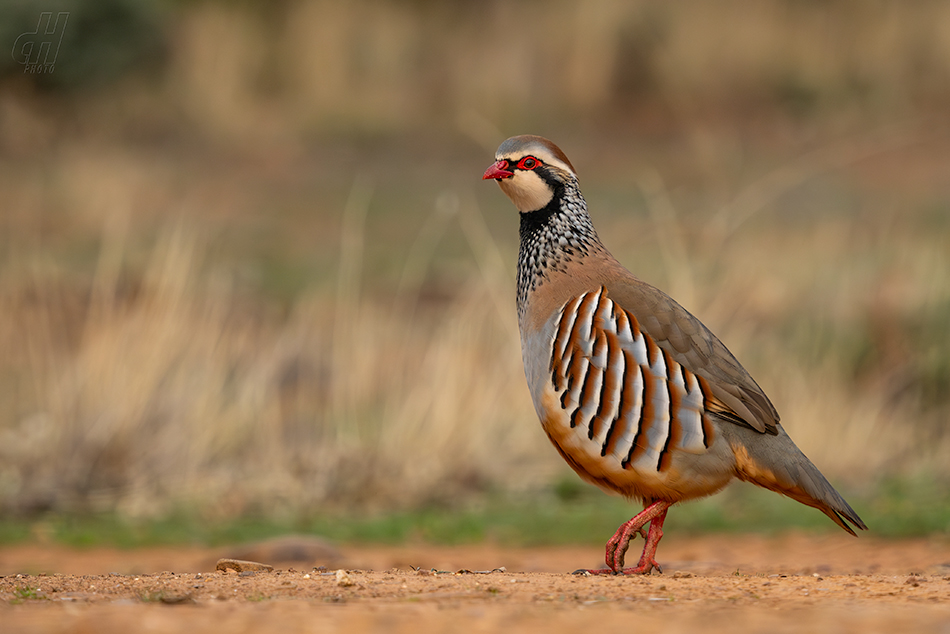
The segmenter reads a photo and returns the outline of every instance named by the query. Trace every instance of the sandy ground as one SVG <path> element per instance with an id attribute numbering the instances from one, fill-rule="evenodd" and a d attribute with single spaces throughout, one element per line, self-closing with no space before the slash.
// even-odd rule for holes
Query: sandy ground
<path id="1" fill-rule="evenodd" d="M 899 541 L 791 534 L 778 537 L 744 536 L 668 537 L 661 545 L 658 558 L 666 573 L 647 577 L 575 576 L 569 570 L 597 566 L 603 557 L 599 547 L 511 548 L 492 546 L 334 546 L 312 538 L 292 537 L 242 547 L 215 549 L 71 550 L 47 544 L 0 548 L 0 631 L 5 632 L 327 632 L 475 632 L 514 631 L 575 632 L 594 626 L 598 631 L 717 632 L 950 632 L 950 537 Z M 273 572 L 214 571 L 219 557 L 236 557 L 275 565 Z"/>

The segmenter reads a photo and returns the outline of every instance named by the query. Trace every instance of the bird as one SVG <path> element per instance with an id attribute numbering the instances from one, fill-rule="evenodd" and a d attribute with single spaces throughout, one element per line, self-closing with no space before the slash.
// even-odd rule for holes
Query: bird
<path id="1" fill-rule="evenodd" d="M 550 140 L 533 134 L 510 137 L 500 145 L 482 180 L 495 180 L 520 213 L 520 244 L 517 268 L 517 311 L 524 369 L 529 391 L 543 430 L 568 465 L 584 480 L 606 490 L 643 503 L 643 510 L 621 525 L 605 546 L 605 567 L 576 573 L 640 575 L 663 571 L 655 557 L 668 509 L 674 504 L 715 494 L 734 479 L 750 482 L 820 510 L 845 531 L 867 530 L 865 523 L 788 436 L 770 399 L 735 357 L 704 324 L 664 292 L 632 275 L 608 250 L 596 232 L 573 165 L 563 151 Z M 632 539 L 639 535 L 646 541 L 637 566 L 625 568 L 625 555 Z"/>

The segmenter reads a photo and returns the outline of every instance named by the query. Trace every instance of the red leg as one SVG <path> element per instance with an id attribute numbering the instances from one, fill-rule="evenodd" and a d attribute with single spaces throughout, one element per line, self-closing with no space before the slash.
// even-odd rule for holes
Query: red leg
<path id="1" fill-rule="evenodd" d="M 657 501 L 648 505 L 645 509 L 630 520 L 621 525 L 606 545 L 606 553 L 605 560 L 608 568 L 596 570 L 585 570 L 591 574 L 647 574 L 654 567 L 660 569 L 654 558 L 656 549 L 662 535 L 662 525 L 671 502 Z M 646 541 L 643 553 L 637 567 L 625 569 L 623 567 L 625 554 L 629 546 L 629 541 L 637 534 L 644 536 Z M 643 529 L 647 522 L 651 523 L 648 535 L 643 535 Z"/>
<path id="2" fill-rule="evenodd" d="M 622 570 L 623 574 L 649 574 L 654 566 L 658 572 L 662 573 L 662 569 L 659 564 L 655 561 L 655 553 L 659 542 L 663 535 L 662 526 L 666 516 L 668 508 L 668 506 L 652 520 L 644 548 L 637 566 L 633 568 L 627 568 Z"/>

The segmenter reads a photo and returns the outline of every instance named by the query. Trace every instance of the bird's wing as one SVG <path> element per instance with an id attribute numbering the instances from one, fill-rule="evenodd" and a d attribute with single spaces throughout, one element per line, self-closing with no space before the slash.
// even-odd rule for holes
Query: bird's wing
<path id="1" fill-rule="evenodd" d="M 708 408 L 721 419 L 749 427 L 759 432 L 775 435 L 780 418 L 776 410 L 764 392 L 721 341 L 695 317 L 670 297 L 658 289 L 630 275 L 616 281 L 605 283 L 609 296 L 622 307 L 636 317 L 642 329 L 678 363 L 706 380 L 719 403 L 712 402 Z"/>

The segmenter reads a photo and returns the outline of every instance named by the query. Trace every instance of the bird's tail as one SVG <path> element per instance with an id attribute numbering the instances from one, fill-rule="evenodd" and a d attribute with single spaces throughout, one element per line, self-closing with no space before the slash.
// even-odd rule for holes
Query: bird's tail
<path id="1" fill-rule="evenodd" d="M 780 425 L 776 436 L 763 435 L 749 429 L 734 427 L 730 440 L 736 459 L 736 474 L 738 478 L 787 496 L 801 503 L 820 510 L 850 534 L 856 535 L 851 525 L 862 530 L 867 530 L 867 526 L 852 508 L 834 488 L 811 461 L 800 451 Z"/>

